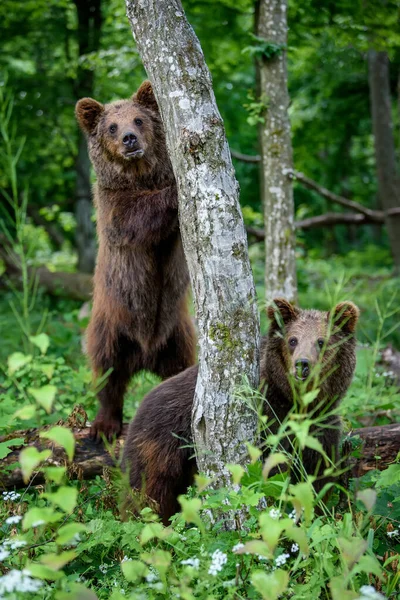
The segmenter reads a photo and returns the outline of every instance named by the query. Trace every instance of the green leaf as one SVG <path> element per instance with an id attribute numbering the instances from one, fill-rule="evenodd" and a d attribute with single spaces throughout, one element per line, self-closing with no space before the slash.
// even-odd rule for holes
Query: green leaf
<path id="1" fill-rule="evenodd" d="M 41 432 L 40 437 L 53 441 L 55 444 L 64 448 L 67 454 L 69 460 L 72 461 L 74 455 L 75 447 L 75 439 L 72 432 L 68 428 L 60 426 L 56 426 L 42 433 Z"/>
<path id="2" fill-rule="evenodd" d="M 320 389 L 316 389 L 314 390 L 310 390 L 312 391 L 306 393 L 301 396 L 301 402 L 303 406 L 307 406 L 313 402 L 317 397 L 319 393 Z"/>
<path id="3" fill-rule="evenodd" d="M 232 475 L 232 480 L 235 485 L 239 485 L 242 478 L 245 473 L 245 469 L 240 465 L 236 464 L 227 464 L 226 466 L 228 470 Z"/>
<path id="4" fill-rule="evenodd" d="M 251 461 L 251 464 L 254 464 L 259 459 L 262 454 L 261 450 L 257 448 L 251 444 L 247 442 L 246 445 Z"/>
<path id="5" fill-rule="evenodd" d="M 48 335 L 44 333 L 42 333 L 36 336 L 30 336 L 29 339 L 36 347 L 38 347 L 43 355 L 46 354 L 48 348 L 50 343 L 50 339 Z"/>
<path id="6" fill-rule="evenodd" d="M 45 580 L 54 581 L 62 578 L 65 574 L 61 571 L 57 571 L 47 566 L 34 563 L 29 563 L 26 568 L 32 576 L 36 578 Z"/>
<path id="7" fill-rule="evenodd" d="M 349 540 L 339 537 L 337 541 L 342 554 L 343 558 L 349 569 L 359 561 L 361 557 L 364 553 L 367 548 L 368 542 L 360 538 L 352 538 Z"/>
<path id="8" fill-rule="evenodd" d="M 25 440 L 24 438 L 14 438 L 7 441 L 3 442 L 0 443 L 0 459 L 2 459 L 12 452 L 12 446 L 20 446 L 24 444 Z"/>
<path id="9" fill-rule="evenodd" d="M 52 508 L 48 507 L 41 508 L 35 507 L 28 510 L 23 519 L 22 524 L 23 529 L 26 530 L 32 527 L 37 527 L 41 524 L 52 523 L 59 521 L 66 516 L 61 513 L 56 511 Z"/>
<path id="10" fill-rule="evenodd" d="M 346 580 L 342 575 L 331 579 L 329 586 L 331 590 L 332 600 L 356 600 L 361 596 L 357 593 L 346 589 L 347 585 Z"/>
<path id="11" fill-rule="evenodd" d="M 20 452 L 19 459 L 20 464 L 24 482 L 27 484 L 33 472 L 38 466 L 42 462 L 48 459 L 52 454 L 51 450 L 38 451 L 35 447 L 27 447 Z"/>
<path id="12" fill-rule="evenodd" d="M 20 352 L 15 352 L 8 357 L 8 375 L 12 375 L 32 360 L 32 355 L 26 355 Z"/>
<path id="13" fill-rule="evenodd" d="M 208 477 L 203 474 L 196 474 L 195 477 L 195 483 L 198 491 L 200 492 L 207 488 L 208 486 L 212 481 L 212 479 Z"/>
<path id="14" fill-rule="evenodd" d="M 163 539 L 165 530 L 162 524 L 158 522 L 148 523 L 150 524 L 145 525 L 141 532 L 140 537 L 140 542 L 142 546 L 146 544 L 149 540 L 156 538 Z"/>
<path id="15" fill-rule="evenodd" d="M 159 572 L 162 577 L 165 574 L 172 560 L 171 553 L 164 550 L 157 549 L 149 553 L 144 553 L 140 556 L 145 562 L 151 565 L 156 568 Z"/>
<path id="16" fill-rule="evenodd" d="M 285 528 L 285 520 L 280 520 L 272 518 L 268 513 L 264 512 L 260 515 L 259 521 L 261 534 L 263 539 L 266 543 L 271 553 L 274 551 L 278 543 L 281 534 Z"/>
<path id="17" fill-rule="evenodd" d="M 33 419 L 36 414 L 37 408 L 35 405 L 31 404 L 32 405 L 27 405 L 16 411 L 13 416 L 14 419 L 27 420 Z"/>
<path id="18" fill-rule="evenodd" d="M 181 506 L 183 516 L 186 522 L 195 524 L 201 529 L 203 529 L 203 524 L 200 517 L 199 512 L 202 506 L 201 500 L 197 498 L 189 499 L 182 495 L 178 496 L 178 500 Z"/>
<path id="19" fill-rule="evenodd" d="M 75 536 L 80 533 L 88 531 L 88 527 L 81 523 L 71 523 L 66 525 L 59 528 L 57 532 L 58 534 L 55 540 L 56 544 L 60 545 L 64 545 L 70 543 L 68 542 L 74 541 Z"/>
<path id="20" fill-rule="evenodd" d="M 290 499 L 295 509 L 297 514 L 301 514 L 302 508 L 304 511 L 304 516 L 307 526 L 311 521 L 313 514 L 313 507 L 314 493 L 312 485 L 310 480 L 307 481 L 299 483 L 295 485 L 290 485 L 290 493 L 293 495 Z"/>
<path id="21" fill-rule="evenodd" d="M 375 504 L 377 496 L 377 492 L 374 489 L 368 488 L 364 490 L 362 490 L 357 492 L 356 498 L 362 502 L 368 511 L 372 511 L 373 508 Z"/>
<path id="22" fill-rule="evenodd" d="M 77 503 L 78 491 L 77 489 L 69 486 L 62 486 L 54 493 L 44 493 L 42 497 L 46 497 L 49 501 L 57 506 L 67 513 L 72 513 L 75 508 Z"/>
<path id="23" fill-rule="evenodd" d="M 377 481 L 376 486 L 379 487 L 388 487 L 397 483 L 400 482 L 400 463 L 398 464 L 391 464 L 388 468 L 381 472 Z"/>
<path id="24" fill-rule="evenodd" d="M 40 562 L 53 570 L 57 571 L 63 567 L 76 557 L 76 551 L 66 551 L 59 554 L 52 553 L 46 554 L 40 556 Z"/>
<path id="25" fill-rule="evenodd" d="M 295 542 L 299 545 L 300 550 L 302 554 L 308 555 L 309 551 L 307 537 L 305 530 L 299 527 L 293 525 L 292 527 L 286 529 L 286 536 L 291 540 Z"/>
<path id="26" fill-rule="evenodd" d="M 273 453 L 268 456 L 265 462 L 263 468 L 262 473 L 263 479 L 267 479 L 271 470 L 275 467 L 280 464 L 287 464 L 288 461 L 286 456 L 282 453 Z"/>
<path id="27" fill-rule="evenodd" d="M 251 576 L 251 582 L 254 587 L 261 595 L 264 600 L 276 600 L 287 589 L 289 581 L 289 572 L 281 569 L 277 569 L 272 573 L 268 574 L 261 570 L 254 570 Z"/>
<path id="28" fill-rule="evenodd" d="M 46 480 L 51 481 L 57 484 L 58 485 L 60 485 L 66 473 L 66 467 L 62 466 L 57 467 L 53 466 L 51 467 L 43 467 L 42 470 L 46 478 Z"/>
<path id="29" fill-rule="evenodd" d="M 375 557 L 376 556 L 366 555 L 360 558 L 357 564 L 353 569 L 352 574 L 363 572 L 368 575 L 373 574 L 380 578 L 382 575 L 382 570 L 379 563 Z"/>
<path id="30" fill-rule="evenodd" d="M 74 583 L 69 584 L 70 590 L 69 592 L 62 591 L 56 592 L 55 596 L 55 600 L 98 600 L 98 599 L 95 593 L 84 586 L 85 585 Z"/>
<path id="31" fill-rule="evenodd" d="M 268 545 L 264 542 L 260 540 L 251 540 L 253 541 L 246 542 L 243 547 L 239 548 L 234 554 L 254 554 L 263 556 L 267 558 L 272 558 L 273 555 Z"/>
<path id="32" fill-rule="evenodd" d="M 316 437 L 309 435 L 308 435 L 305 440 L 304 442 L 306 447 L 310 448 L 316 451 L 320 454 L 325 458 L 326 456 L 325 452 L 321 443 Z"/>
<path id="33" fill-rule="evenodd" d="M 28 392 L 33 396 L 38 404 L 45 409 L 49 415 L 57 392 L 57 388 L 53 385 L 49 384 L 39 388 L 28 388 Z"/>
<path id="34" fill-rule="evenodd" d="M 49 380 L 52 378 L 55 370 L 55 365 L 53 364 L 49 364 L 45 363 L 47 364 L 42 364 L 37 367 L 40 371 L 44 373 Z"/>
<path id="35" fill-rule="evenodd" d="M 145 576 L 148 572 L 148 567 L 142 562 L 138 560 L 129 560 L 121 563 L 121 568 L 124 575 L 128 582 L 135 582 L 139 579 Z"/>

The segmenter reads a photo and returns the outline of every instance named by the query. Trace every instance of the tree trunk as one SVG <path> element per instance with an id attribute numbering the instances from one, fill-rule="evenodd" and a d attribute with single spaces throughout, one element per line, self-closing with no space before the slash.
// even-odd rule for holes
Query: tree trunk
<path id="1" fill-rule="evenodd" d="M 187 20 L 179 0 L 126 0 L 128 15 L 137 45 L 155 92 L 165 127 L 168 147 L 178 188 L 180 227 L 192 285 L 199 331 L 200 365 L 193 410 L 193 430 L 199 470 L 213 477 L 220 484 L 226 484 L 230 480 L 225 464 L 230 463 L 244 463 L 248 458 L 243 442 L 255 440 L 257 418 L 255 412 L 245 403 L 233 398 L 234 388 L 247 376 L 250 387 L 257 387 L 259 378 L 259 321 L 254 284 L 248 256 L 247 240 L 239 203 L 239 191 L 221 117 L 215 102 L 210 76 L 199 42 Z"/>
<path id="2" fill-rule="evenodd" d="M 357 458 L 347 457 L 341 467 L 350 467 L 353 477 L 359 477 L 374 469 L 382 470 L 388 467 L 395 459 L 400 449 L 400 425 L 396 424 L 355 429 L 345 440 L 351 452 L 350 438 L 357 436 L 362 440 L 361 456 Z M 73 463 L 69 465 L 69 476 L 73 478 L 89 480 L 103 474 L 103 469 L 117 466 L 116 462 L 103 444 L 97 444 L 90 439 L 89 428 L 83 428 L 71 423 L 71 428 L 76 441 L 76 448 Z M 46 463 L 56 466 L 67 465 L 67 459 L 63 449 L 54 445 L 54 443 L 39 437 L 40 430 L 34 429 L 26 431 L 16 431 L 6 436 L 0 437 L 0 443 L 15 438 L 23 438 L 25 445 L 34 446 L 41 450 L 51 447 L 53 454 Z M 5 489 L 26 487 L 20 468 L 15 468 L 22 446 L 11 446 L 12 452 L 1 461 L 0 486 Z M 117 441 L 113 450 L 115 459 L 119 458 L 128 430 L 128 424 L 124 424 L 121 436 Z M 31 480 L 34 485 L 42 484 L 44 480 L 42 473 L 35 473 Z"/>
<path id="3" fill-rule="evenodd" d="M 78 256 L 78 270 L 87 273 L 93 273 L 96 257 L 96 242 L 95 225 L 92 219 L 92 198 L 90 180 L 90 160 L 88 155 L 87 144 L 82 132 L 79 132 L 78 153 L 76 164 L 76 174 L 75 213 L 77 225 L 76 234 L 76 241 Z M 99 49 L 102 20 L 101 11 L 101 0 L 74 0 L 77 12 L 78 24 L 78 53 L 80 58 Z M 79 65 L 75 85 L 75 94 L 77 99 L 84 97 L 93 96 L 94 80 L 94 72 Z"/>
<path id="4" fill-rule="evenodd" d="M 386 52 L 377 52 L 373 50 L 368 51 L 369 83 L 371 110 L 375 150 L 375 156 L 378 184 L 378 193 L 381 205 L 385 213 L 389 239 L 396 271 L 400 272 L 400 181 L 396 161 L 395 146 L 393 130 L 389 75 L 389 60 Z"/>
<path id="5" fill-rule="evenodd" d="M 289 98 L 287 80 L 286 48 L 287 40 L 287 0 L 261 0 L 258 4 L 259 13 L 256 17 L 257 28 L 257 36 L 268 44 L 266 51 L 271 52 L 270 56 L 263 55 L 258 62 L 261 102 L 265 102 L 264 121 L 259 127 L 261 158 L 262 180 L 261 192 L 264 212 L 265 235 L 265 275 L 266 299 L 269 303 L 274 297 L 282 296 L 291 301 L 297 301 L 297 283 L 295 257 L 294 213 L 293 190 L 291 176 L 293 169 L 290 124 L 288 116 Z"/>

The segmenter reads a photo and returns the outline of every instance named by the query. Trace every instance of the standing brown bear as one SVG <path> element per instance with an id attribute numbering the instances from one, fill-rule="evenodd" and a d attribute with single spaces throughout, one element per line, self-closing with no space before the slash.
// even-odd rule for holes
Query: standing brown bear
<path id="1" fill-rule="evenodd" d="M 311 432 L 313 436 L 318 437 L 326 454 L 335 462 L 338 458 L 340 427 L 339 418 L 331 413 L 346 393 L 352 379 L 356 363 L 355 346 L 356 342 L 354 334 L 359 312 L 358 308 L 350 302 L 339 303 L 332 313 L 299 309 L 283 299 L 276 299 L 268 311 L 270 326 L 268 336 L 263 338 L 261 346 L 261 379 L 264 383 L 265 402 L 263 406 L 263 413 L 268 416 L 269 430 L 276 433 L 280 424 L 293 408 L 293 380 L 304 387 L 313 385 L 313 376 L 318 371 L 319 395 L 312 404 L 314 421 L 318 418 L 318 424 Z M 131 488 L 145 492 L 146 496 L 156 502 L 163 522 L 167 524 L 170 517 L 180 509 L 176 497 L 185 491 L 193 482 L 196 466 L 192 445 L 191 420 L 192 406 L 198 371 L 198 366 L 193 367 L 161 384 L 146 396 L 129 428 L 123 456 L 123 468 L 128 471 Z M 302 455 L 303 465 L 307 473 L 321 475 L 321 454 L 306 447 Z M 324 480 L 321 476 L 315 483 L 316 490 L 322 489 Z M 290 453 L 290 440 L 282 442 Z M 127 501 L 126 508 L 130 509 L 131 501 Z"/>
<path id="2" fill-rule="evenodd" d="M 76 104 L 76 116 L 80 126 L 87 136 L 90 157 L 97 175 L 97 182 L 94 189 L 94 200 L 97 211 L 97 228 L 99 248 L 94 279 L 93 311 L 87 334 L 87 348 L 95 375 L 102 375 L 111 368 L 107 382 L 99 394 L 100 409 L 91 429 L 91 436 L 98 439 L 102 433 L 109 439 L 121 433 L 124 392 L 131 377 L 140 370 L 146 369 L 166 378 L 175 375 L 195 363 L 195 333 L 187 308 L 187 295 L 189 280 L 178 224 L 177 189 L 165 142 L 165 136 L 157 105 L 150 82 L 145 81 L 131 99 L 103 105 L 91 98 L 83 98 Z"/>

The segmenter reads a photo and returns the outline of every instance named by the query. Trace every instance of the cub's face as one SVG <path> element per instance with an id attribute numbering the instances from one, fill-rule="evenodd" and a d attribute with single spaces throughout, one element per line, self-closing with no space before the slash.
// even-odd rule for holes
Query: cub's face
<path id="1" fill-rule="evenodd" d="M 135 169 L 140 169 L 140 164 L 151 163 L 154 159 L 155 139 L 160 147 L 164 142 L 164 135 L 156 101 L 149 81 L 145 81 L 131 99 L 118 101 L 104 105 L 91 98 L 84 98 L 78 101 L 75 112 L 79 125 L 87 136 L 90 155 L 98 175 L 103 174 L 108 170 L 112 173 L 111 162 L 119 172 L 129 170 L 131 166 Z"/>
<path id="2" fill-rule="evenodd" d="M 359 314 L 358 308 L 352 302 L 345 302 L 338 304 L 331 312 L 325 312 L 314 310 L 301 310 L 295 307 L 284 299 L 276 299 L 273 304 L 268 310 L 268 315 L 271 321 L 271 335 L 276 336 L 280 355 L 286 371 L 298 382 L 309 381 L 307 388 L 311 388 L 317 379 L 317 386 L 329 386 L 330 377 L 337 380 L 341 378 L 345 379 L 354 372 L 355 362 L 355 341 L 354 334 Z"/>

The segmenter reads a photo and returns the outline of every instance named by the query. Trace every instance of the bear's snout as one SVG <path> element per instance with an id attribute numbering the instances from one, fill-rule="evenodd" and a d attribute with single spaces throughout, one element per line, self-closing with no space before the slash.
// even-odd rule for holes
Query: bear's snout
<path id="1" fill-rule="evenodd" d="M 124 136 L 122 141 L 123 141 L 124 146 L 128 147 L 127 148 L 131 149 L 136 145 L 137 141 L 137 136 L 132 132 L 127 132 Z"/>
<path id="2" fill-rule="evenodd" d="M 310 364 L 309 360 L 305 358 L 301 358 L 296 361 L 295 366 L 295 374 L 296 378 L 302 380 L 302 381 L 306 380 L 310 373 Z"/>

